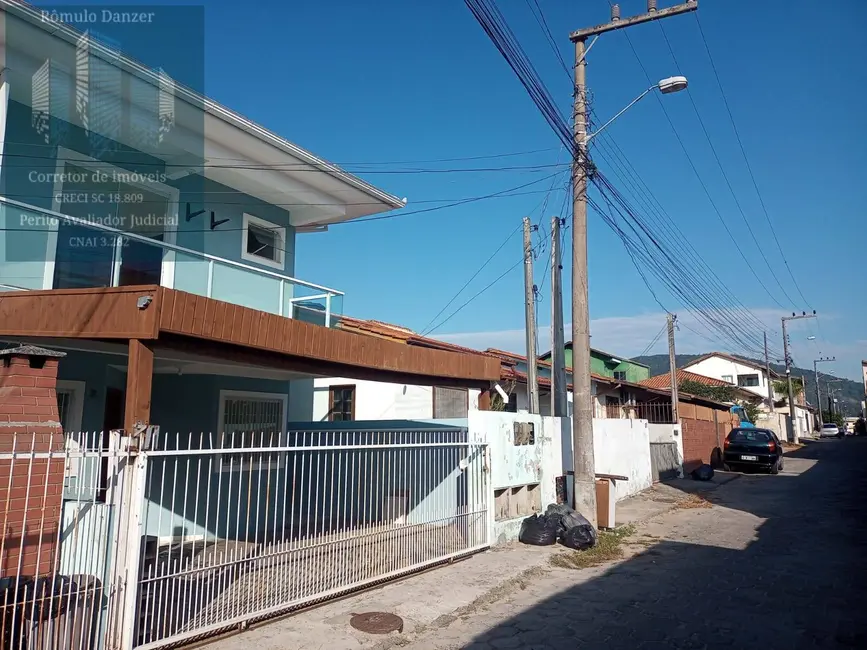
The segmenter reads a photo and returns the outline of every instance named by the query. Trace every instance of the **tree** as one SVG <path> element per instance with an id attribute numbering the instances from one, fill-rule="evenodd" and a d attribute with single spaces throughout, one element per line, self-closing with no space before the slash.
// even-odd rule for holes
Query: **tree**
<path id="1" fill-rule="evenodd" d="M 495 390 L 492 396 L 490 409 L 493 411 L 505 411 L 507 404 L 503 399 L 499 392 Z M 513 393 L 516 387 L 516 381 L 505 382 L 503 387 L 504 391 L 509 395 Z"/>
<path id="2" fill-rule="evenodd" d="M 757 403 L 745 400 L 741 400 L 740 404 L 744 409 L 750 422 L 756 424 L 760 411 L 759 407 Z"/>
<path id="3" fill-rule="evenodd" d="M 842 430 L 845 424 L 844 419 L 842 413 L 836 412 L 832 414 L 827 411 L 823 411 L 822 420 L 826 423 L 834 423 Z"/>
<path id="4" fill-rule="evenodd" d="M 787 404 L 788 398 L 788 385 L 786 379 L 774 380 L 772 385 L 773 389 L 776 394 L 781 394 L 784 396 L 784 400 Z M 804 392 L 804 386 L 801 378 L 792 377 L 791 381 L 792 383 L 793 394 L 796 396 Z"/>
<path id="5" fill-rule="evenodd" d="M 681 392 L 721 402 L 735 402 L 735 391 L 733 387 L 729 386 L 712 386 L 699 382 L 691 380 L 684 380 L 679 383 L 678 390 Z"/>

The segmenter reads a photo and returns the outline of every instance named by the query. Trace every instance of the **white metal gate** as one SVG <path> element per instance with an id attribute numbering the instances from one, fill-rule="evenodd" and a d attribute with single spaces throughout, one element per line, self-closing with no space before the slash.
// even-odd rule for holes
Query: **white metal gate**
<path id="1" fill-rule="evenodd" d="M 290 431 L 282 434 L 178 435 L 161 434 L 136 441 L 115 436 L 110 444 L 90 443 L 51 452 L 30 449 L 12 456 L 0 452 L 0 461 L 31 462 L 41 456 L 62 462 L 67 490 L 59 542 L 60 567 L 75 572 L 77 593 L 90 575 L 100 584 L 85 595 L 91 601 L 84 614 L 67 606 L 68 616 L 89 621 L 78 645 L 58 642 L 57 648 L 140 650 L 178 644 L 259 620 L 483 549 L 489 545 L 487 462 L 487 445 L 468 441 L 466 430 L 449 428 L 389 429 L 341 422 L 338 428 Z"/>

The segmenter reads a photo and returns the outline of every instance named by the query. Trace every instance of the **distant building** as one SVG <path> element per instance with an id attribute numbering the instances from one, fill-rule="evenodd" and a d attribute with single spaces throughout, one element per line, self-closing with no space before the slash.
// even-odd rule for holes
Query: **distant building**
<path id="1" fill-rule="evenodd" d="M 590 352 L 591 360 L 591 372 L 600 376 L 633 383 L 638 383 L 650 377 L 650 367 L 622 356 L 612 354 L 591 348 Z M 572 341 L 565 343 L 565 358 L 566 368 L 572 369 Z M 547 361 L 551 360 L 551 351 L 541 355 L 540 360 Z"/>

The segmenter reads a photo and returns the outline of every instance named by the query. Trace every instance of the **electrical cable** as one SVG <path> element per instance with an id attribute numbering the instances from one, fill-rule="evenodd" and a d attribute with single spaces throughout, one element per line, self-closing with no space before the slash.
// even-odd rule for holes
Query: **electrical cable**
<path id="1" fill-rule="evenodd" d="M 693 12 L 703 42 L 715 77 L 738 144 L 743 157 L 754 188 L 758 197 L 763 213 L 774 238 L 775 243 L 794 285 L 800 296 L 809 309 L 813 309 L 800 287 L 789 264 L 772 223 L 764 200 L 741 138 L 719 74 L 697 12 Z"/>
<path id="2" fill-rule="evenodd" d="M 692 94 L 687 87 L 686 93 L 716 163 L 746 227 L 749 234 L 768 270 L 785 297 L 793 305 L 797 304 L 788 293 L 777 275 L 772 268 L 768 259 L 757 238 L 740 202 L 718 153 Z M 658 24 L 676 68 L 680 70 L 680 66 L 664 27 L 660 20 Z M 768 221 L 772 231 L 774 227 Z"/>

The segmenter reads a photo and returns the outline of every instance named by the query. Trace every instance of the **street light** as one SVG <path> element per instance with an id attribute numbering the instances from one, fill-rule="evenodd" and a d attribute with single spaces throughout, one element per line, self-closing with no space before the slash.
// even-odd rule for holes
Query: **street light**
<path id="1" fill-rule="evenodd" d="M 663 94 L 671 94 L 687 89 L 688 83 L 686 76 L 673 76 L 660 81 L 646 90 L 610 119 L 592 134 L 588 134 L 585 139 L 585 146 L 597 135 L 604 130 L 631 107 L 642 99 L 651 92 L 658 89 Z"/>

